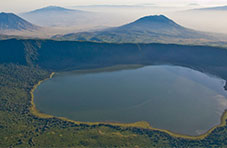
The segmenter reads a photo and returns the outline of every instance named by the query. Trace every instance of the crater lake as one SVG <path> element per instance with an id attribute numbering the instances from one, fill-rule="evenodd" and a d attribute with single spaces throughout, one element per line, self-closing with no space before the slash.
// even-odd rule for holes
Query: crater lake
<path id="1" fill-rule="evenodd" d="M 130 123 L 140 121 L 147 121 L 152 127 L 156 128 L 165 129 L 176 133 L 188 135 L 199 135 L 204 133 L 214 126 L 220 124 L 220 119 L 227 106 L 227 93 L 224 89 L 225 81 L 217 77 L 188 68 L 178 66 L 164 65 L 155 65 L 153 66 L 146 66 L 128 69 L 129 68 L 114 70 L 105 70 L 77 71 L 56 73 L 54 77 L 45 81 L 38 86 L 34 92 L 34 102 L 38 110 L 41 112 L 60 117 L 65 117 L 77 121 L 96 122 L 111 122 Z"/>

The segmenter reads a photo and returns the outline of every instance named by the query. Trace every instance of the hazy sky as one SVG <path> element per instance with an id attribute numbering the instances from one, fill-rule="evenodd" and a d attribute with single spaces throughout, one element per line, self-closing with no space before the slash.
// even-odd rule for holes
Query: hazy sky
<path id="1" fill-rule="evenodd" d="M 11 12 L 23 12 L 43 7 L 50 5 L 61 6 L 67 7 L 81 5 L 128 5 L 153 4 L 161 6 L 181 6 L 198 5 L 202 7 L 210 6 L 214 6 L 227 5 L 227 0 L 0 0 L 0 11 Z"/>

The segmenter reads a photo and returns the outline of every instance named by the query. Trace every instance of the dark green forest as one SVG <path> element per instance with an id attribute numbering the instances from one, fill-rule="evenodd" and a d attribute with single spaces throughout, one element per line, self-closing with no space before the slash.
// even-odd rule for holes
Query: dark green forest
<path id="1" fill-rule="evenodd" d="M 0 40 L 0 147 L 79 147 L 172 147 L 226 147 L 227 143 L 227 126 L 218 127 L 203 139 L 194 140 L 174 137 L 164 132 L 144 128 L 115 126 L 110 123 L 92 125 L 80 124 L 60 119 L 56 117 L 50 118 L 41 118 L 34 115 L 30 112 L 31 102 L 31 96 L 30 92 L 35 84 L 42 80 L 48 78 L 51 72 L 72 70 L 98 68 L 124 64 L 139 64 L 143 65 L 162 64 L 180 65 L 215 75 L 227 80 L 227 50 L 223 48 L 204 46 L 192 46 L 168 44 L 120 44 L 102 43 L 82 42 L 64 41 L 42 40 L 24 40 L 10 39 L 10 40 Z"/>

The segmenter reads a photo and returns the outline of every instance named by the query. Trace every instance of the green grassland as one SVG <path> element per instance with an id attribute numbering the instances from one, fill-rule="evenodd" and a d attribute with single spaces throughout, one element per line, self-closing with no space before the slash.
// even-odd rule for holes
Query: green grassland
<path id="1" fill-rule="evenodd" d="M 204 136 L 196 138 L 190 138 L 182 136 L 178 136 L 158 129 L 153 129 L 143 125 L 126 125 L 107 123 L 88 123 L 76 122 L 60 118 L 52 117 L 44 118 L 35 114 L 31 111 L 32 105 L 32 96 L 31 92 L 35 86 L 41 81 L 49 78 L 52 72 L 61 69 L 65 70 L 63 66 L 71 66 L 75 69 L 80 69 L 79 64 L 84 63 L 84 68 L 93 67 L 98 67 L 97 65 L 104 62 L 97 59 L 99 55 L 105 56 L 106 53 L 101 50 L 111 45 L 97 45 L 92 43 L 84 44 L 82 48 L 82 43 L 68 42 L 64 43 L 65 49 L 63 54 L 58 52 L 63 49 L 55 44 L 61 44 L 61 42 L 43 41 L 29 41 L 11 40 L 9 41 L 0 42 L 0 115 L 0 147 L 227 147 L 227 127 L 224 118 L 221 126 L 217 127 Z M 227 52 L 226 49 L 212 49 L 213 52 L 210 58 L 207 53 L 209 49 L 204 53 L 206 56 L 197 61 L 196 54 L 186 55 L 178 61 L 173 61 L 170 55 L 167 61 L 167 54 L 165 54 L 164 59 L 159 61 L 151 56 L 148 58 L 154 61 L 163 62 L 184 65 L 215 74 L 226 80 L 227 76 L 226 61 Z M 114 49 L 122 46 L 119 45 L 113 45 L 107 49 L 111 53 L 105 63 L 111 65 L 119 64 L 115 61 L 119 61 L 119 54 L 121 58 L 125 55 L 130 55 L 127 60 L 120 61 L 123 64 L 130 64 L 132 59 L 134 64 L 151 64 L 146 60 L 137 57 L 137 49 L 131 51 L 130 54 L 126 54 L 127 49 L 123 52 L 117 51 L 115 56 Z M 73 66 L 71 62 L 75 59 L 69 56 L 73 53 L 70 49 L 72 48 L 82 55 L 81 59 Z M 98 50 L 97 55 L 92 55 L 84 48 L 89 48 L 89 44 L 93 46 L 95 51 Z M 66 61 L 66 63 L 56 64 L 53 63 L 54 59 Z M 121 48 L 129 47 L 133 49 L 139 46 L 127 44 Z M 147 54 L 150 54 L 145 50 L 147 45 L 141 45 L 141 49 Z M 84 62 L 83 55 L 90 60 Z M 195 53 L 204 51 L 197 48 Z M 219 56 L 216 61 L 212 60 L 215 56 Z M 48 60 L 43 57 L 49 54 Z M 188 48 L 182 46 L 180 50 Z M 156 49 L 153 44 L 150 48 Z M 177 51 L 177 46 L 173 45 L 171 48 L 175 47 Z M 91 66 L 90 62 L 97 64 Z M 53 48 L 56 48 L 56 52 L 53 52 Z M 60 59 L 60 57 L 66 57 L 66 59 Z M 160 45 L 159 49 L 165 48 Z M 83 52 L 78 50 L 83 48 Z M 102 65 L 99 67 L 104 67 L 107 65 Z M 95 59 L 91 56 L 97 56 Z M 153 56 L 157 57 L 157 53 Z M 186 61 L 182 60 L 186 57 Z M 144 54 L 139 52 L 139 55 Z M 15 52 L 9 52 L 15 50 Z M 106 63 L 110 61 L 112 63 Z M 198 65 L 198 67 L 193 66 Z"/>

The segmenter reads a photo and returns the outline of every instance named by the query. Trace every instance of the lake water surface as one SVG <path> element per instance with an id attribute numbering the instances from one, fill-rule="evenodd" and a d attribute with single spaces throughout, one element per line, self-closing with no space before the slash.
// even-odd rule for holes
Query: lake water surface
<path id="1" fill-rule="evenodd" d="M 108 121 L 128 123 L 139 121 L 146 121 L 150 123 L 152 127 L 166 129 L 178 133 L 190 135 L 198 135 L 204 133 L 212 127 L 220 123 L 220 118 L 225 109 L 227 109 L 227 93 L 223 88 L 225 81 L 221 79 L 187 68 L 176 66 L 164 66 L 147 66 L 135 69 L 128 69 L 116 71 L 87 73 L 82 73 L 70 72 L 57 74 L 54 78 L 44 81 L 34 92 L 34 99 L 37 109 L 45 113 L 57 116 L 65 117 L 79 121 Z"/>

